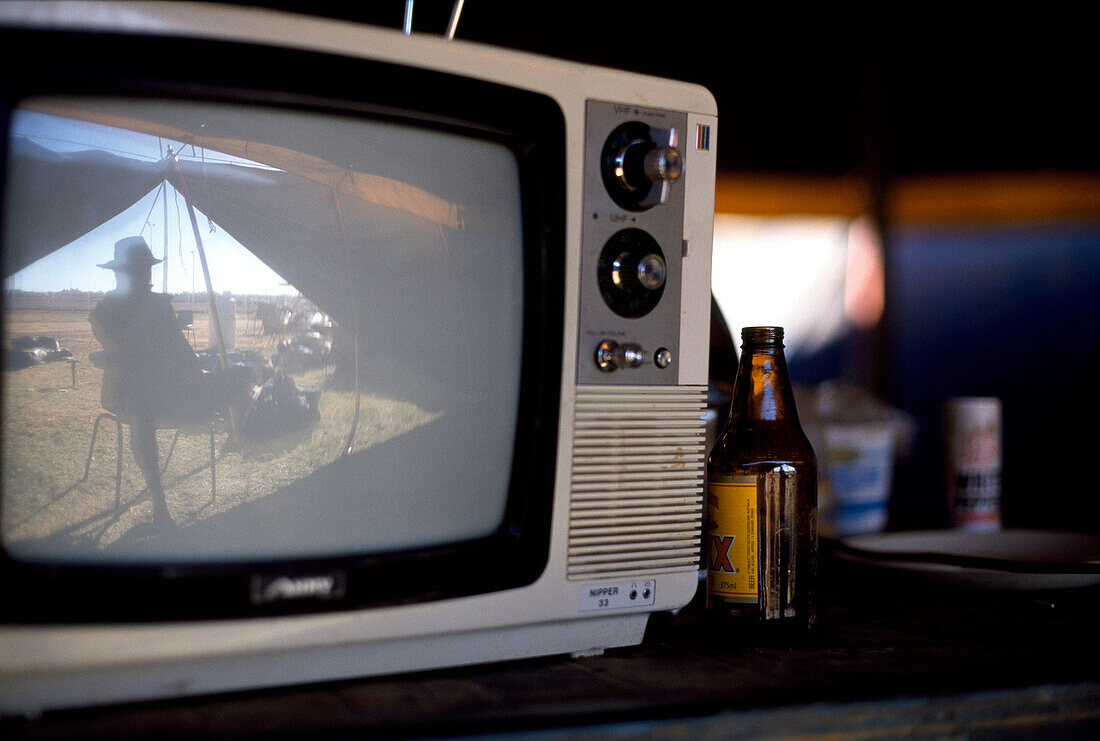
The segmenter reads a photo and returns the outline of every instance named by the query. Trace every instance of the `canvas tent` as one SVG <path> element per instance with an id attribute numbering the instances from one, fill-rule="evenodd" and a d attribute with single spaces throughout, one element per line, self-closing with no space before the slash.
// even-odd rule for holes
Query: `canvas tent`
<path id="1" fill-rule="evenodd" d="M 432 386 L 431 376 L 453 374 L 455 369 L 440 367 L 439 357 L 446 356 L 469 372 L 477 356 L 488 350 L 515 353 L 519 340 L 517 325 L 504 332 L 471 318 L 500 314 L 500 299 L 517 314 L 521 302 L 518 185 L 493 175 L 471 183 L 469 168 L 484 168 L 484 153 L 455 138 L 458 156 L 441 159 L 420 133 L 411 137 L 390 126 L 372 128 L 339 120 L 316 122 L 250 109 L 243 118 L 237 111 L 178 104 L 157 104 L 141 108 L 125 100 L 113 104 L 47 101 L 31 102 L 37 111 L 167 139 L 200 152 L 212 151 L 252 163 L 202 158 L 148 161 L 96 149 L 60 153 L 19 138 L 9 142 L 7 207 L 4 216 L 5 278 L 118 215 L 166 181 L 187 195 L 192 204 L 327 313 L 363 347 L 373 347 L 376 372 L 424 374 L 421 387 Z M 212 275 L 215 291 L 232 289 L 231 276 Z M 500 255 L 514 253 L 515 265 L 498 265 Z M 434 184 L 442 196 L 422 186 Z M 409 386 L 407 378 L 390 385 Z"/>

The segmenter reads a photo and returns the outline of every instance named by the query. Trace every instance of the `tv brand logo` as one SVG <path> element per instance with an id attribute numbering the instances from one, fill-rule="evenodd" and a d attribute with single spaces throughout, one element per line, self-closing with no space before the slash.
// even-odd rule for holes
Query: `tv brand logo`
<path id="1" fill-rule="evenodd" d="M 711 142 L 710 125 L 698 124 L 697 126 L 696 147 L 698 150 L 709 151 Z"/>
<path id="2" fill-rule="evenodd" d="M 313 599 L 330 600 L 342 598 L 346 593 L 346 577 L 341 571 L 332 574 L 300 577 L 282 576 L 274 577 L 254 576 L 251 581 L 250 595 L 252 603 L 258 605 L 291 600 Z"/>

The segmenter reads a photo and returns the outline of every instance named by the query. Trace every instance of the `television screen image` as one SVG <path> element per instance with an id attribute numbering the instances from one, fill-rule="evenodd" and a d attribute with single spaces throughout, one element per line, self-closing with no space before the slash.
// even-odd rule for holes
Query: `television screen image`
<path id="1" fill-rule="evenodd" d="M 517 160 L 505 146 L 429 129 L 283 110 L 177 101 L 38 98 L 22 102 L 9 126 L 9 202 L 5 220 L 4 337 L 10 368 L 28 355 L 14 347 L 36 336 L 57 338 L 64 350 L 4 374 L 3 547 L 16 558 L 32 561 L 151 564 L 299 558 L 370 553 L 475 539 L 493 533 L 503 520 L 519 394 L 519 366 L 499 364 L 487 374 L 485 361 L 516 356 L 523 342 L 522 227 Z M 186 310 L 194 317 L 188 328 L 172 320 Z M 115 421 L 123 424 L 121 451 Z"/>

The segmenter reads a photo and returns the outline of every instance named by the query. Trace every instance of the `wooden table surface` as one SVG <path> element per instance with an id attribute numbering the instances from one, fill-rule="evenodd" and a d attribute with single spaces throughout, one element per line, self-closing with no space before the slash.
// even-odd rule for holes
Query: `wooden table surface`
<path id="1" fill-rule="evenodd" d="M 716 630 L 703 620 L 695 602 L 677 613 L 653 616 L 643 644 L 585 658 L 553 657 L 384 678 L 108 708 L 49 713 L 36 720 L 0 720 L 0 736 L 8 738 L 357 738 L 474 735 L 562 738 L 804 738 L 920 736 L 940 737 L 979 730 L 985 738 L 1028 738 L 1040 733 L 1100 738 L 1100 587 L 1047 592 L 967 591 L 896 574 L 856 567 L 826 556 L 822 564 L 820 619 L 815 637 L 803 646 L 764 646 Z"/>

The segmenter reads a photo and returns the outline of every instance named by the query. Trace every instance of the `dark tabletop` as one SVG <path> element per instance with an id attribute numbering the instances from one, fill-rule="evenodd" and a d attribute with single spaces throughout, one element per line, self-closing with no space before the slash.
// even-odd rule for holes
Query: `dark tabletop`
<path id="1" fill-rule="evenodd" d="M 10 738 L 181 737 L 224 738 L 323 738 L 525 733 L 529 736 L 670 738 L 682 733 L 692 737 L 821 737 L 828 731 L 877 737 L 904 734 L 943 736 L 962 729 L 980 729 L 985 737 L 1028 737 L 1040 730 L 1063 736 L 1096 737 L 1100 729 L 1100 588 L 1037 592 L 968 590 L 909 575 L 850 564 L 827 555 L 823 559 L 817 633 L 803 645 L 765 645 L 710 625 L 695 602 L 677 613 L 653 616 L 643 644 L 584 658 L 554 657 L 296 688 L 46 714 L 37 720 L 3 720 L 0 735 Z"/>

